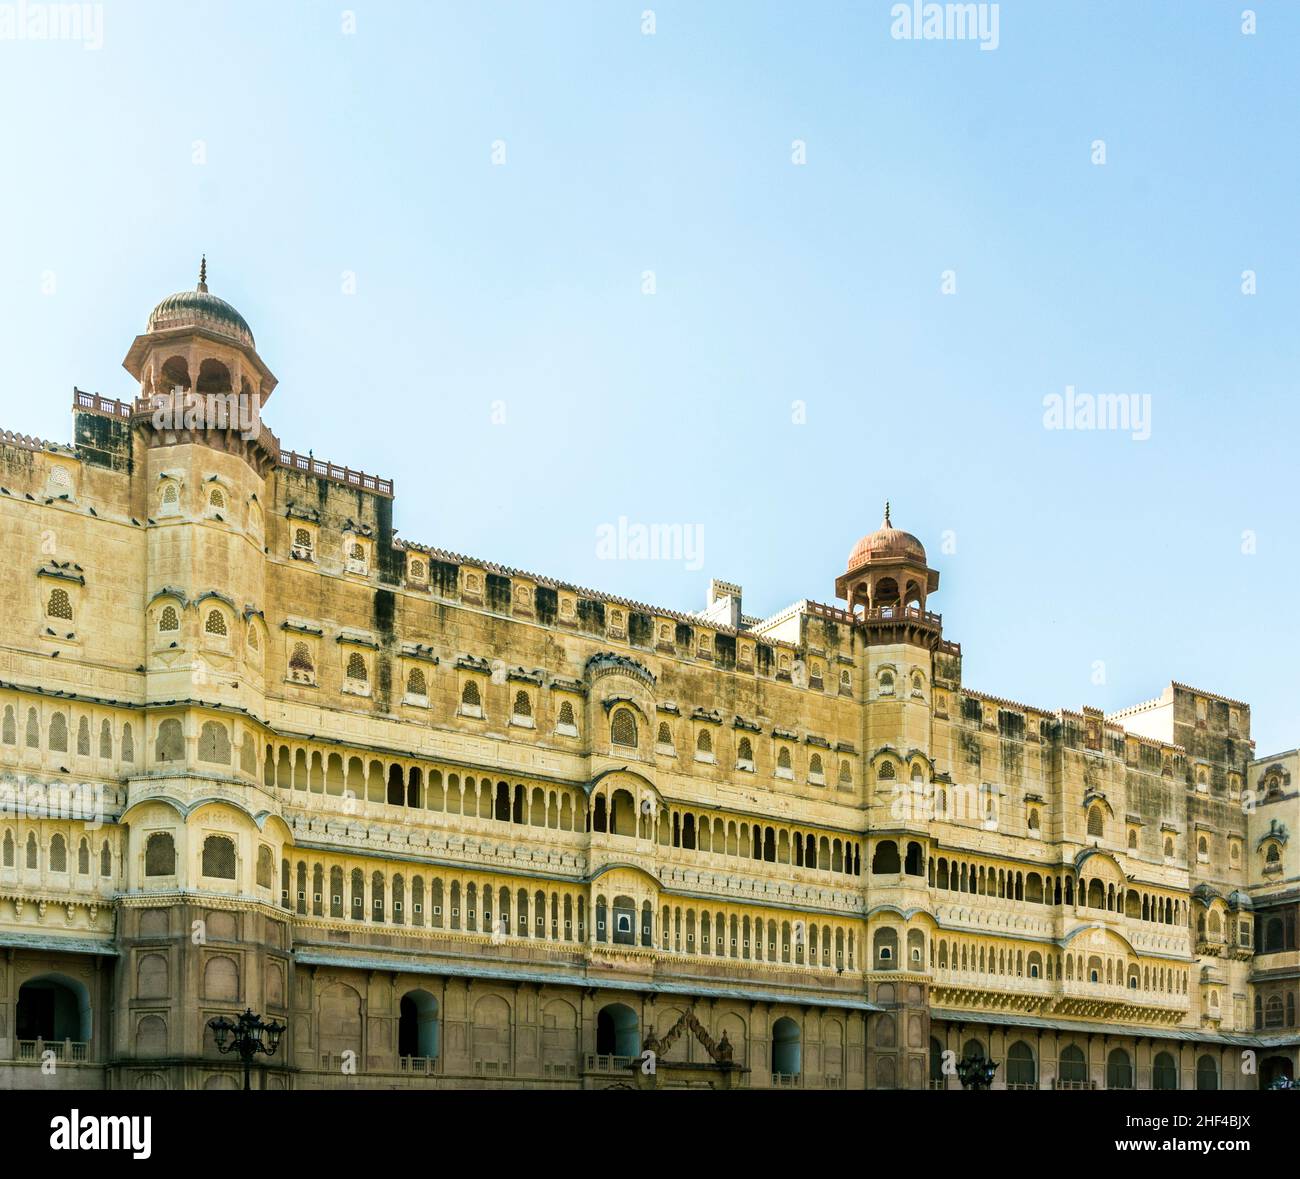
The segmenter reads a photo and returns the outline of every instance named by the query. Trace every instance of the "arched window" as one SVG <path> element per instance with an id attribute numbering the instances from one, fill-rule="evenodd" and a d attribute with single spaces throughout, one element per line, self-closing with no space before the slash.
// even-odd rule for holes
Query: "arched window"
<path id="1" fill-rule="evenodd" d="M 56 587 L 51 590 L 48 600 L 46 612 L 48 618 L 71 621 L 73 617 L 71 602 L 67 590 L 61 587 Z"/>
<path id="2" fill-rule="evenodd" d="M 785 746 L 781 746 L 778 751 L 777 762 L 777 770 L 792 771 L 792 759 L 790 749 Z"/>
<path id="3" fill-rule="evenodd" d="M 880 673 L 879 680 L 879 693 L 883 696 L 893 695 L 894 691 L 894 677 L 891 671 L 885 670 Z"/>
<path id="4" fill-rule="evenodd" d="M 809 780 L 814 784 L 823 784 L 825 780 L 822 755 L 815 753 L 811 755 L 809 765 Z"/>
<path id="5" fill-rule="evenodd" d="M 52 751 L 67 752 L 68 746 L 68 732 L 66 715 L 57 711 L 52 716 L 48 732 L 48 748 Z"/>
<path id="6" fill-rule="evenodd" d="M 160 632 L 175 632 L 179 630 L 179 617 L 176 608 L 170 604 L 165 606 L 160 614 L 158 628 Z"/>
<path id="7" fill-rule="evenodd" d="M 771 1056 L 771 1071 L 774 1078 L 797 1078 L 801 1072 L 801 1034 L 799 1026 L 790 1018 L 784 1017 L 777 1020 L 772 1029 Z"/>
<path id="8" fill-rule="evenodd" d="M 246 645 L 251 652 L 260 652 L 260 642 L 255 624 L 250 623 L 246 630 Z"/>
<path id="9" fill-rule="evenodd" d="M 421 668 L 413 668 L 409 671 L 407 683 L 407 694 L 416 697 L 427 697 L 427 685 L 425 675 Z"/>
<path id="10" fill-rule="evenodd" d="M 557 728 L 571 735 L 576 735 L 576 719 L 573 705 L 569 700 L 561 701 L 557 721 Z"/>
<path id="11" fill-rule="evenodd" d="M 233 880 L 236 876 L 236 865 L 235 846 L 232 840 L 226 837 L 213 835 L 205 838 L 202 854 L 202 875 L 206 877 Z"/>
<path id="12" fill-rule="evenodd" d="M 1089 809 L 1087 817 L 1087 833 L 1089 837 L 1104 837 L 1104 819 L 1101 806 L 1095 806 Z"/>
<path id="13" fill-rule="evenodd" d="M 1030 831 L 1040 831 L 1040 817 L 1038 809 L 1031 807 L 1028 812 L 1028 817 L 1027 826 Z"/>
<path id="14" fill-rule="evenodd" d="M 597 1014 L 596 1027 L 596 1050 L 599 1055 L 631 1058 L 637 1056 L 642 1049 L 637 1015 L 631 1008 L 623 1004 L 614 1003 L 601 1008 Z"/>
<path id="15" fill-rule="evenodd" d="M 897 844 L 891 840 L 885 840 L 877 843 L 873 857 L 871 870 L 873 874 L 883 874 L 892 875 L 901 873 L 901 864 Z"/>
<path id="16" fill-rule="evenodd" d="M 293 543 L 293 556 L 299 559 L 311 560 L 313 549 L 313 537 L 310 529 L 303 527 L 295 528 Z"/>
<path id="17" fill-rule="evenodd" d="M 669 748 L 673 748 L 673 741 L 671 729 L 667 722 L 661 722 L 658 727 L 657 744 Z"/>
<path id="18" fill-rule="evenodd" d="M 225 616 L 219 609 L 213 608 L 208 612 L 204 629 L 206 634 L 219 637 L 227 637 L 228 631 Z"/>
<path id="19" fill-rule="evenodd" d="M 1069 1084 L 1084 1084 L 1087 1080 L 1086 1062 L 1082 1050 L 1077 1046 L 1072 1044 L 1065 1047 L 1060 1053 L 1058 1072 L 1058 1079 L 1062 1082 Z"/>
<path id="20" fill-rule="evenodd" d="M 67 853 L 65 837 L 59 833 L 55 833 L 51 839 L 49 853 L 49 871 L 59 873 L 67 873 Z"/>
<path id="21" fill-rule="evenodd" d="M 637 744 L 637 728 L 635 719 L 631 711 L 626 708 L 615 709 L 611 723 L 611 743 L 619 746 L 635 748 Z"/>
<path id="22" fill-rule="evenodd" d="M 880 765 L 877 776 L 879 780 L 892 780 L 896 778 L 896 773 L 894 765 L 891 761 L 886 760 Z"/>
<path id="23" fill-rule="evenodd" d="M 1032 1050 L 1024 1040 L 1018 1040 L 1009 1047 L 1007 1054 L 1007 1064 L 1006 1079 L 1009 1086 L 1020 1088 L 1035 1088 L 1037 1082 L 1035 1061 Z"/>
<path id="24" fill-rule="evenodd" d="M 1127 848 L 1130 850 L 1136 850 L 1138 845 L 1137 836 L 1137 831 L 1134 829 L 1130 829 L 1127 836 Z"/>
<path id="25" fill-rule="evenodd" d="M 160 502 L 164 511 L 169 509 L 173 511 L 179 507 L 179 501 L 178 486 L 173 482 L 169 481 L 164 484 Z"/>
<path id="26" fill-rule="evenodd" d="M 183 727 L 180 720 L 176 718 L 163 719 L 159 725 L 155 746 L 155 760 L 161 762 L 183 760 L 185 755 Z"/>
<path id="27" fill-rule="evenodd" d="M 852 785 L 852 772 L 850 764 L 847 760 L 842 760 L 840 763 L 838 783 L 843 786 L 847 786 Z"/>
<path id="28" fill-rule="evenodd" d="M 531 720 L 533 715 L 531 699 L 527 691 L 521 689 L 515 692 L 512 708 L 512 717 L 518 719 Z"/>
<path id="29" fill-rule="evenodd" d="M 461 701 L 463 707 L 477 709 L 481 708 L 481 697 L 477 683 L 473 680 L 466 680 L 463 686 Z"/>
<path id="30" fill-rule="evenodd" d="M 354 652 L 349 655 L 346 667 L 346 678 L 359 683 L 368 683 L 368 674 L 365 659 L 359 652 Z"/>
<path id="31" fill-rule="evenodd" d="M 696 750 L 698 754 L 711 756 L 713 751 L 711 737 L 707 729 L 701 729 L 698 734 Z"/>
<path id="32" fill-rule="evenodd" d="M 310 683 L 314 677 L 314 667 L 309 648 L 307 642 L 296 642 L 293 647 L 289 662 L 289 677 L 291 681 Z"/>
<path id="33" fill-rule="evenodd" d="M 1133 1071 L 1131 1061 L 1127 1052 L 1121 1048 L 1111 1050 L 1107 1060 L 1107 1089 L 1133 1089 Z"/>
<path id="34" fill-rule="evenodd" d="M 170 876 L 175 874 L 175 849 L 173 836 L 166 832 L 157 832 L 148 836 L 145 849 L 145 876 Z"/>
<path id="35" fill-rule="evenodd" d="M 1164 840 L 1163 849 L 1163 853 L 1166 858 L 1173 858 L 1175 853 L 1174 842 L 1171 836 L 1166 836 Z"/>
<path id="36" fill-rule="evenodd" d="M 218 487 L 213 487 L 210 492 L 209 497 L 209 508 L 215 511 L 224 511 L 226 507 L 226 502 L 224 492 Z"/>
<path id="37" fill-rule="evenodd" d="M 198 745 L 197 757 L 201 761 L 218 764 L 229 765 L 231 758 L 231 746 L 228 732 L 225 726 L 215 721 L 207 721 L 202 724 Z"/>
<path id="38" fill-rule="evenodd" d="M 429 1060 L 437 1059 L 440 1052 L 440 1026 L 437 1000 L 425 990 L 414 990 L 402 996 L 399 1005 L 398 1046 L 398 1057 Z"/>
<path id="39" fill-rule="evenodd" d="M 753 756 L 752 743 L 748 737 L 741 737 L 738 743 L 737 750 L 737 759 L 742 768 L 753 769 Z"/>

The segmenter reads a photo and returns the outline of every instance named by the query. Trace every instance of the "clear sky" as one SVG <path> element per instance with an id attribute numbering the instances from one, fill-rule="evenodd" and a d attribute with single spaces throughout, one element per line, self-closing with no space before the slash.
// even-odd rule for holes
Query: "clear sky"
<path id="1" fill-rule="evenodd" d="M 1300 278 L 1300 4 L 1258 0 L 1256 33 L 1242 34 L 1242 2 L 1001 2 L 996 49 L 974 40 L 896 39 L 890 3 L 618 3 L 352 3 L 188 3 L 105 0 L 99 45 L 6 36 L 0 7 L 0 427 L 69 441 L 72 385 L 124 398 L 135 393 L 119 361 L 159 298 L 194 284 L 200 251 L 208 253 L 210 289 L 242 310 L 280 383 L 264 415 L 285 445 L 395 479 L 401 535 L 663 606 L 702 609 L 710 576 L 742 583 L 747 614 L 767 615 L 803 596 L 830 602 L 849 550 L 892 500 L 895 524 L 920 536 L 943 580 L 931 603 L 962 648 L 968 685 L 1040 707 L 1121 707 L 1156 695 L 1170 678 L 1249 701 L 1260 755 L 1300 745 L 1300 527 L 1296 513 Z M 597 530 L 620 519 L 699 530 L 703 561 L 609 559 Z M 1045 397 L 1126 395 L 1150 432 L 1046 428 Z"/>

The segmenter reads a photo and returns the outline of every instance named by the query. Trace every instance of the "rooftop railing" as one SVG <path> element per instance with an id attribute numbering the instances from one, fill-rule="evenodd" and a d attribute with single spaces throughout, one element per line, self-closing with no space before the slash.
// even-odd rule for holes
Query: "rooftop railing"
<path id="1" fill-rule="evenodd" d="M 373 475 L 295 452 L 281 450 L 279 457 L 281 466 L 388 497 L 393 497 L 393 482 Z"/>

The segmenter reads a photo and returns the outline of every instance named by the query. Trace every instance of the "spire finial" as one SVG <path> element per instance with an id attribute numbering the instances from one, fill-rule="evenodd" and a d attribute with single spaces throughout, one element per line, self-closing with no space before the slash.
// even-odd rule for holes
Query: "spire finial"
<path id="1" fill-rule="evenodd" d="M 892 527 L 890 513 L 890 505 L 889 501 L 886 501 L 884 511 L 884 522 L 883 526 L 887 528 Z"/>
<path id="2" fill-rule="evenodd" d="M 197 291 L 206 293 L 208 289 L 206 279 L 206 257 L 204 254 L 201 258 L 201 262 L 198 287 Z"/>

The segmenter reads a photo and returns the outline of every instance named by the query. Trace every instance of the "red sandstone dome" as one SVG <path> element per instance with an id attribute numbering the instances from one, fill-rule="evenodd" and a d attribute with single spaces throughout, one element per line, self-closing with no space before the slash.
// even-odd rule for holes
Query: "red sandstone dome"
<path id="1" fill-rule="evenodd" d="M 902 557 L 926 564 L 926 552 L 918 538 L 911 534 L 893 527 L 890 518 L 890 504 L 886 503 L 884 520 L 880 529 L 860 539 L 850 554 L 847 569 L 852 570 L 871 560 Z"/>

